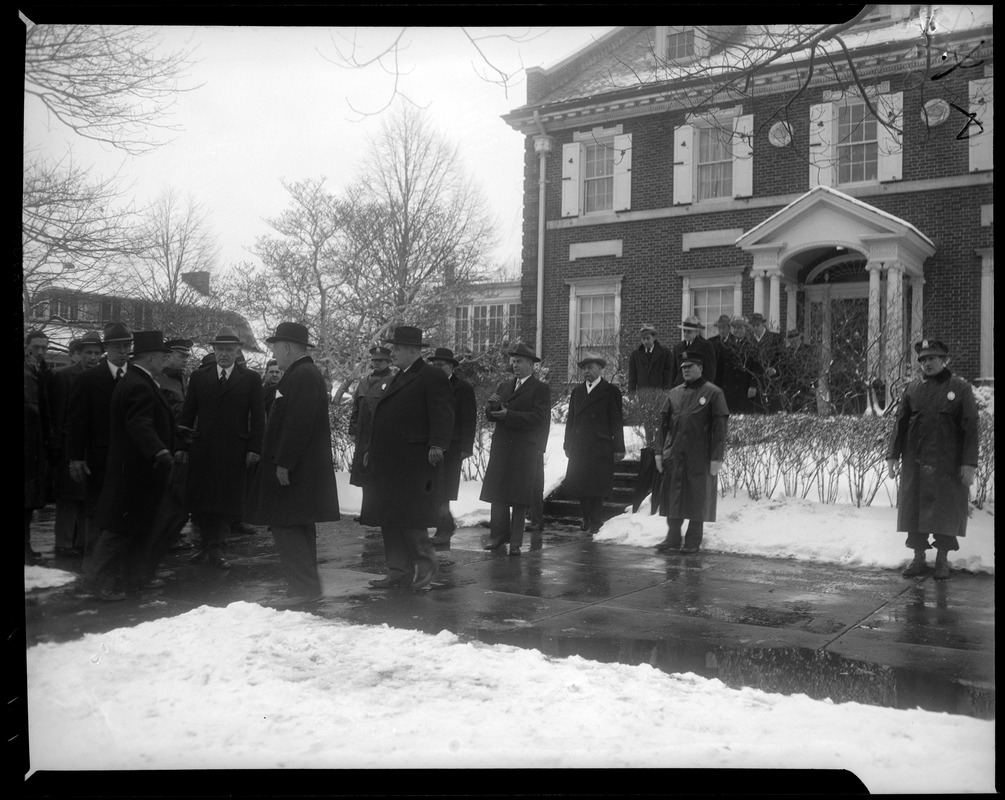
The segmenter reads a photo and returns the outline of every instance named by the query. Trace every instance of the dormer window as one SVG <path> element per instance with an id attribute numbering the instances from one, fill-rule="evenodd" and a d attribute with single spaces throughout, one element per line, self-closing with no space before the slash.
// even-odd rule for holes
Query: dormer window
<path id="1" fill-rule="evenodd" d="M 679 30 L 671 28 L 668 32 L 666 42 L 666 53 L 668 59 L 679 60 L 692 58 L 695 54 L 694 33 L 694 29 L 683 29 Z"/>
<path id="2" fill-rule="evenodd" d="M 694 59 L 708 54 L 709 46 L 708 38 L 704 29 L 695 27 L 665 26 L 656 26 L 656 55 L 660 63 L 673 65 L 688 62 Z"/>

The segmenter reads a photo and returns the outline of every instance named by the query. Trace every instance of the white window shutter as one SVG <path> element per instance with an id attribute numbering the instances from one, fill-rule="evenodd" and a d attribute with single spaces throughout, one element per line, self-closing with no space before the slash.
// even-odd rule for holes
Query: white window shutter
<path id="1" fill-rule="evenodd" d="M 578 142 L 574 142 L 563 145 L 562 184 L 562 216 L 564 217 L 580 215 L 581 190 L 580 171 L 582 144 Z"/>
<path id="2" fill-rule="evenodd" d="M 834 145 L 834 107 L 833 102 L 810 106 L 809 125 L 809 187 L 813 188 L 818 185 L 835 186 L 835 169 L 836 149 Z"/>
<path id="3" fill-rule="evenodd" d="M 878 180 L 882 182 L 903 180 L 903 151 L 902 136 L 886 127 L 884 123 L 888 123 L 902 131 L 904 125 L 903 108 L 903 92 L 879 95 L 876 99 L 876 109 L 879 116 L 877 127 Z"/>
<path id="4" fill-rule="evenodd" d="M 629 210 L 631 206 L 631 174 L 632 152 L 632 134 L 622 134 L 614 137 L 613 211 Z"/>
<path id="5" fill-rule="evenodd" d="M 969 171 L 993 171 L 993 77 L 970 81 L 969 87 L 970 99 L 970 113 L 976 114 L 975 121 L 970 123 L 966 129 L 969 154 Z"/>
<path id="6" fill-rule="evenodd" d="M 681 125 L 674 130 L 673 187 L 673 205 L 690 204 L 693 200 L 694 128 L 690 125 Z"/>
<path id="7" fill-rule="evenodd" d="M 753 197 L 753 115 L 744 115 L 735 118 L 733 128 L 733 148 L 732 171 L 733 198 Z"/>

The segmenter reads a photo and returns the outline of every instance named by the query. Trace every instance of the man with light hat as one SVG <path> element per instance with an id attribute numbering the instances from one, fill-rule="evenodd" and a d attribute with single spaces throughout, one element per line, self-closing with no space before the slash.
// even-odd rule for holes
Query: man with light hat
<path id="1" fill-rule="evenodd" d="M 914 558 L 902 574 L 907 578 L 927 574 L 926 552 L 930 548 L 929 535 L 933 535 L 936 556 L 934 577 L 941 581 L 950 577 L 949 553 L 959 549 L 958 538 L 965 536 L 968 516 L 969 489 L 973 482 L 978 462 L 979 444 L 978 412 L 973 392 L 968 382 L 948 370 L 949 350 L 942 341 L 926 338 L 914 345 L 922 375 L 908 384 L 900 400 L 887 452 L 888 474 L 895 478 L 898 459 L 901 465 L 897 530 L 907 532 L 906 546 L 914 551 Z"/>
<path id="2" fill-rule="evenodd" d="M 680 385 L 684 381 L 680 368 L 680 359 L 685 352 L 700 355 L 705 366 L 703 376 L 710 384 L 715 382 L 717 366 L 717 355 L 714 347 L 702 334 L 704 326 L 699 317 L 691 315 L 685 318 L 680 326 L 682 339 L 673 349 L 673 361 L 675 372 L 672 382 L 672 386 Z"/>
<path id="3" fill-rule="evenodd" d="M 723 391 L 730 413 L 736 414 L 763 413 L 764 408 L 759 395 L 761 377 L 764 371 L 757 357 L 756 346 L 748 335 L 750 327 L 746 318 L 738 315 L 733 317 L 730 322 L 730 335 L 724 339 L 719 359 L 719 368 L 717 376 L 717 384 Z"/>
<path id="4" fill-rule="evenodd" d="M 563 494 L 579 499 L 583 516 L 582 529 L 591 535 L 597 533 L 604 521 L 603 510 L 604 499 L 613 496 L 614 464 L 623 459 L 625 454 L 624 427 L 621 391 L 602 376 L 607 363 L 599 353 L 587 353 L 577 364 L 583 372 L 584 381 L 573 388 L 570 396 L 564 441 L 564 450 L 568 458 L 568 467 L 562 485 Z"/>
<path id="5" fill-rule="evenodd" d="M 323 375 L 307 351 L 315 346 L 310 342 L 306 326 L 292 321 L 279 323 L 273 336 L 266 339 L 284 375 L 266 424 L 260 460 L 254 472 L 248 520 L 256 525 L 269 525 L 287 582 L 287 598 L 274 601 L 273 605 L 290 606 L 313 603 L 323 595 L 317 568 L 317 523 L 340 520 L 338 492 L 332 461 L 332 446 L 329 413 L 330 394 Z"/>
<path id="6" fill-rule="evenodd" d="M 197 563 L 205 559 L 217 569 L 229 569 L 231 565 L 224 555 L 226 536 L 234 521 L 243 519 L 248 472 L 260 459 L 265 421 L 264 403 L 260 375 L 236 362 L 242 342 L 236 329 L 225 325 L 210 342 L 216 358 L 215 367 L 192 372 L 178 422 L 179 430 L 191 432 L 187 439 L 183 439 L 176 455 L 177 461 L 188 464 L 185 488 L 185 505 L 199 534 L 199 546 L 189 562 Z"/>
<path id="7" fill-rule="evenodd" d="M 679 551 L 684 554 L 693 554 L 699 551 L 703 536 L 703 522 L 716 520 L 717 476 L 724 457 L 729 412 L 722 390 L 702 377 L 703 361 L 700 355 L 685 352 L 680 359 L 684 382 L 671 390 L 663 408 L 656 460 L 657 469 L 664 474 L 660 513 L 667 517 L 668 531 L 666 539 L 657 546 L 659 552 Z M 681 535 L 684 518 L 690 523 L 682 543 Z"/>
<path id="8" fill-rule="evenodd" d="M 363 490 L 360 524 L 380 527 L 384 545 L 387 574 L 369 582 L 373 589 L 409 588 L 416 592 L 429 590 L 438 571 L 437 557 L 427 532 L 438 523 L 443 490 L 443 462 L 454 428 L 454 413 L 449 382 L 444 372 L 421 359 L 423 350 L 429 346 L 418 327 L 401 325 L 387 340 L 398 372 L 383 391 L 375 407 L 368 446 L 363 465 Z"/>
<path id="9" fill-rule="evenodd" d="M 156 565 L 148 564 L 150 541 L 161 499 L 168 486 L 174 443 L 174 420 L 172 412 L 156 381 L 168 353 L 161 331 L 138 331 L 133 340 L 131 365 L 113 389 L 110 408 L 110 445 L 107 458 L 107 473 L 94 516 L 101 532 L 86 570 L 88 580 L 98 599 L 107 601 L 124 600 L 127 593 L 137 593 L 149 588 Z"/>
<path id="10" fill-rule="evenodd" d="M 374 346 L 369 349 L 370 365 L 370 372 L 360 378 L 353 396 L 353 407 L 350 418 L 348 433 L 354 438 L 355 448 L 350 470 L 350 485 L 362 486 L 363 461 L 369 442 L 374 408 L 393 377 L 391 349 L 381 346 Z"/>

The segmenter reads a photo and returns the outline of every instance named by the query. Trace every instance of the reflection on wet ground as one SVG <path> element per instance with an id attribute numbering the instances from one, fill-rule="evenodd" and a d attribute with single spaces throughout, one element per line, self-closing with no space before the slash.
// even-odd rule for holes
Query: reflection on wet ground
<path id="1" fill-rule="evenodd" d="M 707 552 L 695 556 L 663 555 L 635 547 L 597 543 L 571 525 L 527 536 L 521 557 L 482 550 L 489 531 L 481 527 L 457 530 L 449 549 L 438 551 L 440 573 L 432 591 L 418 595 L 406 590 L 374 591 L 367 581 L 384 570 L 380 532 L 349 520 L 319 526 L 319 567 L 326 596 L 310 612 L 328 619 L 360 624 L 383 624 L 435 633 L 446 630 L 470 640 L 535 648 L 554 657 L 577 656 L 607 662 L 650 665 L 670 673 L 691 672 L 729 685 L 900 708 L 918 707 L 991 719 L 995 716 L 993 576 L 955 573 L 950 581 L 905 580 L 894 570 L 870 570 Z M 80 597 L 76 586 L 30 592 L 26 597 L 27 644 L 64 640 L 180 613 L 203 604 L 222 606 L 236 601 L 267 602 L 282 594 L 282 577 L 267 529 L 228 542 L 232 570 L 224 572 L 202 565 L 187 565 L 185 552 L 170 554 L 165 565 L 169 585 L 158 593 L 104 606 Z M 32 537 L 36 547 L 51 557 L 52 547 L 44 535 Z M 73 569 L 76 565 L 55 560 L 51 566 Z"/>

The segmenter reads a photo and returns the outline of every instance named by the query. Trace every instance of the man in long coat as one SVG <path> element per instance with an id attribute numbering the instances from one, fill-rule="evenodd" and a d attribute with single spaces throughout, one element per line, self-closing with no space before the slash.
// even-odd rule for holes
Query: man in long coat
<path id="1" fill-rule="evenodd" d="M 685 353 L 681 365 L 685 382 L 671 390 L 664 407 L 657 467 L 664 475 L 664 494 L 661 512 L 667 516 L 668 536 L 656 548 L 661 552 L 676 550 L 686 554 L 697 553 L 702 542 L 704 521 L 715 521 L 717 493 L 717 476 L 724 454 L 729 412 L 722 390 L 702 377 L 703 365 L 700 356 Z M 690 522 L 682 545 L 681 534 L 684 518 Z"/>
<path id="2" fill-rule="evenodd" d="M 24 357 L 24 559 L 26 565 L 41 563 L 41 555 L 30 546 L 30 525 L 34 510 L 45 506 L 48 500 L 49 469 L 48 450 L 52 440 L 51 418 L 47 391 L 49 380 L 45 369 L 44 360 L 48 345 L 48 337 L 40 330 L 32 330 L 25 336 Z"/>
<path id="3" fill-rule="evenodd" d="M 929 534 L 933 534 L 937 553 L 934 578 L 944 580 L 950 576 L 948 553 L 959 549 L 958 537 L 965 536 L 968 514 L 968 498 L 978 462 L 979 444 L 978 412 L 972 389 L 967 381 L 951 373 L 947 366 L 949 350 L 941 341 L 926 339 L 915 345 L 923 376 L 907 385 L 900 402 L 887 453 L 889 475 L 894 478 L 898 458 L 901 464 L 897 531 L 907 531 L 906 547 L 914 550 L 914 559 L 902 574 L 907 578 L 927 573 L 926 552 L 930 547 Z"/>
<path id="4" fill-rule="evenodd" d="M 477 404 L 473 387 L 454 371 L 459 363 L 450 348 L 437 348 L 428 362 L 443 371 L 450 383 L 454 412 L 454 430 L 444 457 L 444 488 L 439 521 L 436 532 L 431 541 L 434 546 L 449 546 L 451 537 L 457 528 L 450 510 L 450 501 L 458 499 L 462 461 L 472 455 L 477 421 Z"/>
<path id="5" fill-rule="evenodd" d="M 179 461 L 189 461 L 185 493 L 186 506 L 200 534 L 200 546 L 189 562 L 196 563 L 207 557 L 212 566 L 227 570 L 231 565 L 223 555 L 226 537 L 232 522 L 243 517 L 248 469 L 258 462 L 261 452 L 265 418 L 260 375 L 235 362 L 242 343 L 235 329 L 225 325 L 211 342 L 216 358 L 216 367 L 192 373 L 178 423 L 181 431 L 191 431 L 191 445 L 183 443 L 176 456 Z"/>
<path id="6" fill-rule="evenodd" d="M 714 345 L 701 335 L 704 326 L 697 316 L 687 316 L 680 326 L 682 341 L 674 346 L 673 351 L 674 376 L 672 382 L 672 386 L 680 385 L 684 380 L 679 366 L 682 355 L 686 353 L 697 354 L 701 356 L 705 365 L 703 369 L 703 376 L 709 383 L 715 383 L 718 360 L 718 353 Z"/>
<path id="7" fill-rule="evenodd" d="M 283 373 L 265 429 L 261 459 L 255 471 L 249 522 L 270 526 L 288 584 L 288 604 L 309 603 L 319 599 L 322 589 L 317 570 L 317 523 L 340 520 L 338 493 L 332 461 L 331 428 L 329 414 L 329 392 L 322 374 L 307 352 L 311 345 L 306 327 L 296 322 L 282 322 L 267 340 Z"/>
<path id="8" fill-rule="evenodd" d="M 501 382 L 488 401 L 486 417 L 495 426 L 480 499 L 490 503 L 490 539 L 485 549 L 494 550 L 509 544 L 509 555 L 519 556 L 523 540 L 525 514 L 534 501 L 536 466 L 547 445 L 550 426 L 551 399 L 549 386 L 533 374 L 535 363 L 541 360 L 527 344 L 518 342 L 508 354 L 514 378 Z"/>
<path id="9" fill-rule="evenodd" d="M 755 312 L 750 316 L 750 330 L 748 334 L 756 352 L 756 358 L 763 370 L 760 380 L 760 391 L 763 410 L 767 413 L 775 413 L 781 409 L 780 395 L 781 389 L 778 373 L 779 362 L 783 359 L 785 344 L 781 334 L 767 329 L 766 321 L 763 315 Z"/>
<path id="10" fill-rule="evenodd" d="M 640 410 L 647 446 L 652 446 L 658 425 L 657 417 L 666 392 L 672 385 L 675 369 L 675 365 L 672 350 L 658 341 L 656 327 L 650 323 L 644 323 L 640 330 L 641 343 L 629 356 L 628 383 L 628 394 L 633 396 Z"/>
<path id="11" fill-rule="evenodd" d="M 760 380 L 765 370 L 757 359 L 756 347 L 748 335 L 749 325 L 745 317 L 737 316 L 731 320 L 730 335 L 722 341 L 717 378 L 717 384 L 723 391 L 730 414 L 764 413 L 764 408 L 760 393 Z"/>
<path id="12" fill-rule="evenodd" d="M 87 516 L 84 545 L 84 572 L 100 533 L 95 515 L 104 480 L 111 435 L 111 404 L 113 389 L 130 368 L 128 360 L 133 341 L 133 334 L 123 322 L 112 322 L 103 328 L 102 339 L 105 355 L 98 365 L 78 376 L 71 386 L 69 404 L 69 426 L 67 443 L 70 474 L 73 480 L 84 487 Z"/>
<path id="13" fill-rule="evenodd" d="M 369 444 L 374 408 L 394 376 L 391 367 L 393 359 L 389 348 L 378 346 L 369 349 L 371 368 L 370 373 L 360 378 L 353 399 L 353 403 L 348 432 L 354 438 L 355 446 L 353 458 L 350 468 L 350 485 L 362 486 L 362 477 L 363 461 Z"/>
<path id="14" fill-rule="evenodd" d="M 92 330 L 77 340 L 79 358 L 75 363 L 57 370 L 52 375 L 51 407 L 53 432 L 59 446 L 58 472 L 56 480 L 55 553 L 57 557 L 82 556 L 84 549 L 87 514 L 84 486 L 73 480 L 69 471 L 68 449 L 70 394 L 73 384 L 82 373 L 94 367 L 100 362 L 103 351 L 100 333 Z"/>
<path id="15" fill-rule="evenodd" d="M 444 488 L 443 462 L 454 428 L 454 412 L 449 382 L 444 372 L 423 360 L 422 351 L 428 344 L 422 341 L 422 330 L 412 326 L 399 326 L 388 340 L 398 371 L 375 406 L 369 444 L 363 468 L 363 491 L 360 523 L 380 527 L 383 538 L 387 575 L 369 582 L 373 588 L 411 587 L 415 591 L 428 590 L 438 571 L 437 558 L 426 529 L 437 525 Z"/>
<path id="16" fill-rule="evenodd" d="M 579 384 L 572 390 L 565 432 L 564 449 L 568 459 L 568 468 L 562 485 L 564 494 L 579 498 L 583 515 L 582 529 L 592 534 L 597 533 L 603 523 L 603 500 L 613 495 L 614 464 L 624 458 L 625 450 L 623 430 L 622 399 L 620 390 L 601 376 L 607 361 L 601 356 L 592 352 L 577 363 L 584 373 L 584 382 Z"/>
<path id="17" fill-rule="evenodd" d="M 105 478 L 96 511 L 96 519 L 101 531 L 89 563 L 87 578 L 100 600 L 123 600 L 126 592 L 142 591 L 149 575 L 146 558 L 160 500 L 167 489 L 172 459 L 174 427 L 173 414 L 155 379 L 169 350 L 165 345 L 161 331 L 140 331 L 135 334 L 132 363 L 113 391 L 110 409 L 110 445 Z"/>

